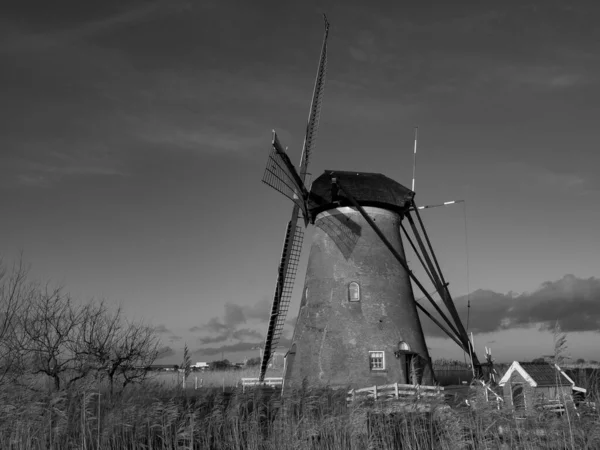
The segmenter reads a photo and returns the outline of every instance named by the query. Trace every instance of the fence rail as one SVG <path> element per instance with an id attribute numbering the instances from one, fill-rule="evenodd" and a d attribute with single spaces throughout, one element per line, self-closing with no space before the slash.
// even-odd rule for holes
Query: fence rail
<path id="1" fill-rule="evenodd" d="M 435 386 L 428 386 L 393 383 L 395 384 L 368 387 L 359 389 L 353 389 L 348 392 L 347 402 L 352 402 L 361 398 L 372 398 L 376 400 L 401 399 L 419 399 L 423 398 L 434 399 L 443 397 L 443 387 Z"/>
<path id="2" fill-rule="evenodd" d="M 244 391 L 246 387 L 259 386 L 267 386 L 275 388 L 282 387 L 283 383 L 283 377 L 271 377 L 269 378 L 264 378 L 264 380 L 261 384 L 259 378 L 241 378 L 242 387 Z"/>

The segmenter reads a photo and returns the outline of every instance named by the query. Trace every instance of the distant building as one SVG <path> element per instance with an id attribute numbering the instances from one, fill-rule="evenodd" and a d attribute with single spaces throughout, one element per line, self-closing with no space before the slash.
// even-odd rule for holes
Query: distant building
<path id="1" fill-rule="evenodd" d="M 206 362 L 196 362 L 195 364 L 191 365 L 191 368 L 194 369 L 200 370 L 204 370 L 209 368 L 209 364 Z"/>
<path id="2" fill-rule="evenodd" d="M 146 367 L 146 370 L 151 371 L 175 371 L 179 368 L 178 367 L 177 365 L 163 365 L 159 364 L 157 365 L 153 365 Z"/>
<path id="3" fill-rule="evenodd" d="M 508 369 L 498 384 L 502 387 L 505 404 L 512 407 L 515 411 L 531 412 L 538 408 L 554 404 L 573 404 L 573 395 L 585 393 L 585 389 L 576 387 L 574 382 L 559 366 L 546 363 L 528 363 L 514 361 Z"/>

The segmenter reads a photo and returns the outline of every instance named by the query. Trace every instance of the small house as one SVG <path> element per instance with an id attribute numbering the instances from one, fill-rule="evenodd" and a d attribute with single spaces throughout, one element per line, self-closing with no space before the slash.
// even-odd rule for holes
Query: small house
<path id="1" fill-rule="evenodd" d="M 576 387 L 574 382 L 558 365 L 546 363 L 528 363 L 514 361 L 508 369 L 498 384 L 503 388 L 504 405 L 511 407 L 516 411 L 531 412 L 539 408 L 546 408 L 556 406 L 557 410 L 567 403 L 573 403 L 573 392 L 583 390 Z"/>

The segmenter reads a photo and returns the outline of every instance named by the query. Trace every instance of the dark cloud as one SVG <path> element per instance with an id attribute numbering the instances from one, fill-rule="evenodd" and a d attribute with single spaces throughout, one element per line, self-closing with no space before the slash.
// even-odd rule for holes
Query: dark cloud
<path id="1" fill-rule="evenodd" d="M 254 322 L 260 327 L 264 327 L 269 316 L 270 302 L 266 298 L 251 305 L 244 305 L 244 306 L 229 302 L 224 304 L 224 313 L 222 317 L 213 317 L 209 321 L 202 325 L 192 327 L 189 331 L 200 334 L 196 341 L 201 345 L 224 343 L 231 341 L 251 342 L 264 340 L 264 334 L 254 329 L 248 327 L 240 328 L 240 326 L 250 322 Z M 254 346 L 259 344 L 251 344 Z"/>
<path id="2" fill-rule="evenodd" d="M 162 359 L 176 355 L 177 352 L 169 346 L 166 346 L 159 349 L 159 355 L 157 359 Z"/>
<path id="3" fill-rule="evenodd" d="M 538 326 L 541 330 L 549 330 L 558 320 L 563 331 L 567 332 L 600 331 L 600 279 L 596 278 L 581 279 L 571 275 L 565 275 L 561 280 L 544 282 L 537 291 L 517 295 L 512 293 L 502 294 L 486 290 L 477 290 L 469 296 L 471 304 L 469 322 L 469 331 L 476 333 L 486 333 L 515 328 Z M 430 336 L 445 336 L 442 331 L 423 315 L 421 320 L 426 334 Z M 454 300 L 464 324 L 466 321 L 467 297 L 463 296 Z"/>
<path id="4" fill-rule="evenodd" d="M 248 341 L 252 340 L 254 341 L 263 339 L 265 335 L 255 330 L 246 328 L 244 329 L 237 330 L 232 333 L 232 337 L 235 339 L 238 339 L 242 341 Z"/>
<path id="5" fill-rule="evenodd" d="M 263 322 L 267 322 L 269 318 L 272 304 L 272 300 L 265 298 L 259 301 L 252 305 L 243 307 L 244 314 L 247 319 L 254 319 Z"/>
<path id="6" fill-rule="evenodd" d="M 171 343 L 178 341 L 182 339 L 182 337 L 176 335 L 169 329 L 163 324 L 160 324 L 156 326 L 155 325 L 154 329 L 156 333 L 170 335 L 165 338 Z"/>
<path id="7" fill-rule="evenodd" d="M 239 305 L 231 303 L 226 303 L 224 307 L 225 309 L 224 319 L 224 323 L 228 326 L 237 326 L 235 325 L 246 323 L 246 317 L 243 308 Z"/>
<path id="8" fill-rule="evenodd" d="M 200 354 L 208 356 L 220 355 L 222 353 L 238 352 L 245 351 L 249 351 L 254 349 L 260 344 L 257 342 L 253 343 L 247 342 L 240 342 L 235 344 L 225 345 L 220 347 L 210 348 L 205 348 L 199 349 L 193 352 L 193 354 Z"/>
<path id="9" fill-rule="evenodd" d="M 229 327 L 224 324 L 219 318 L 213 316 L 206 324 L 190 328 L 189 332 L 202 332 L 202 331 L 210 333 L 221 333 L 229 331 Z"/>
<path id="10" fill-rule="evenodd" d="M 230 330 L 225 330 L 225 331 L 205 336 L 198 337 L 197 340 L 199 344 L 207 344 L 223 342 L 227 340 L 232 336 L 233 332 Z"/>
<path id="11" fill-rule="evenodd" d="M 163 324 L 161 324 L 154 327 L 155 332 L 162 334 L 173 333 Z"/>

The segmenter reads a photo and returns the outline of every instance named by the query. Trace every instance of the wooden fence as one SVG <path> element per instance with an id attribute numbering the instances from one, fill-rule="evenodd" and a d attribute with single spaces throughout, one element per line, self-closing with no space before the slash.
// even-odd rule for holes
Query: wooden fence
<path id="1" fill-rule="evenodd" d="M 272 377 L 270 378 L 264 378 L 264 380 L 261 384 L 259 378 L 241 378 L 242 387 L 244 392 L 246 387 L 259 386 L 267 386 L 275 388 L 281 388 L 283 384 L 283 377 Z"/>
<path id="2" fill-rule="evenodd" d="M 443 398 L 443 387 L 435 386 L 428 386 L 393 383 L 395 384 L 368 387 L 359 389 L 353 389 L 348 392 L 347 402 L 352 402 L 364 398 L 371 398 L 375 400 L 404 399 L 411 400 L 417 400 L 423 398 L 431 400 Z"/>

